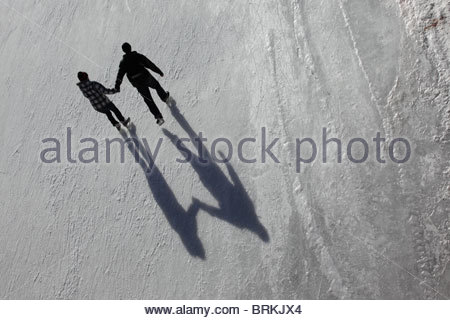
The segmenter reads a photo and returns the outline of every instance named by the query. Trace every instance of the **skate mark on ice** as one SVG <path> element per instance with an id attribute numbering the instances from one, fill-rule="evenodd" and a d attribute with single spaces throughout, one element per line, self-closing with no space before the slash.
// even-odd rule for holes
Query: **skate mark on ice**
<path id="1" fill-rule="evenodd" d="M 154 199 L 162 210 L 169 224 L 178 234 L 184 246 L 190 255 L 205 260 L 205 251 L 202 243 L 197 234 L 197 224 L 196 217 L 199 210 L 198 204 L 193 202 L 186 211 L 181 205 L 152 158 L 147 152 L 145 147 L 137 135 L 135 126 L 130 129 L 131 137 L 128 137 L 125 132 L 120 132 L 127 145 L 127 147 L 140 165 L 146 175 L 147 182 Z"/>
<path id="2" fill-rule="evenodd" d="M 40 24 L 36 22 L 24 14 L 13 7 L 8 5 L 8 4 L 3 1 L 0 1 L 0 4 L 12 11 L 21 17 L 26 21 L 32 25 L 33 25 L 60 43 L 67 48 L 97 67 L 103 69 L 103 66 L 99 65 L 99 64 L 70 45 L 66 43 L 63 39 L 58 37 L 53 33 L 48 30 Z"/>
<path id="3" fill-rule="evenodd" d="M 263 242 L 269 242 L 269 235 L 266 229 L 259 220 L 253 203 L 236 172 L 229 162 L 225 163 L 232 181 L 229 180 L 200 140 L 195 132 L 185 118 L 180 112 L 177 106 L 173 104 L 170 109 L 172 114 L 181 127 L 185 130 L 194 146 L 198 151 L 198 155 L 193 154 L 190 163 L 192 167 L 198 175 L 203 185 L 217 201 L 219 205 L 218 207 L 213 207 L 194 198 L 193 203 L 199 208 L 207 212 L 212 216 L 225 221 L 240 229 L 246 229 L 256 234 Z M 163 133 L 167 136 L 177 149 L 183 154 L 183 148 L 186 148 L 177 136 L 163 128 Z M 202 160 L 207 163 L 201 163 L 200 156 Z M 224 158 L 222 152 L 220 157 Z"/>

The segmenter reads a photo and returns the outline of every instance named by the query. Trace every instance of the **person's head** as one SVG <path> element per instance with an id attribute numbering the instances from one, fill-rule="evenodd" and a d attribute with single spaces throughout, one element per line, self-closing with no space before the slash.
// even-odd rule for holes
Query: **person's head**
<path id="1" fill-rule="evenodd" d="M 122 44 L 122 50 L 126 53 L 130 53 L 132 50 L 132 48 L 130 44 L 126 42 Z"/>
<path id="2" fill-rule="evenodd" d="M 81 81 L 85 81 L 89 80 L 89 77 L 87 73 L 85 72 L 80 71 L 79 73 L 78 71 L 78 79 Z"/>

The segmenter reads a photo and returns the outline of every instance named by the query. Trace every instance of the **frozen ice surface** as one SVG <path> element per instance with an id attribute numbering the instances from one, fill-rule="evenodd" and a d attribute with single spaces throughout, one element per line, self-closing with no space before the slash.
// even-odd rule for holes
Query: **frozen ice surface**
<path id="1" fill-rule="evenodd" d="M 0 124 L 1 151 L 0 158 L 0 299 L 447 299 L 450 295 L 449 243 L 450 153 L 449 62 L 450 6 L 446 0 L 305 0 L 217 1 L 207 0 L 50 1 L 0 0 L 0 57 L 1 65 Z M 178 102 L 174 115 L 161 101 L 157 101 L 166 119 L 164 130 L 156 125 L 142 100 L 125 79 L 121 93 L 110 98 L 136 124 L 137 136 L 154 150 L 160 137 L 164 139 L 150 175 L 146 175 L 150 160 L 141 156 L 138 164 L 126 148 L 126 164 L 119 163 L 117 154 L 110 163 L 86 164 L 68 162 L 65 155 L 67 126 L 72 130 L 74 156 L 80 148 L 79 138 L 92 137 L 100 140 L 100 160 L 105 158 L 105 138 L 121 138 L 104 116 L 95 112 L 76 87 L 76 72 L 82 70 L 108 87 L 113 86 L 124 40 L 154 61 L 166 73 L 161 82 Z M 320 141 L 324 126 L 330 135 L 346 141 L 358 136 L 370 141 L 379 132 L 390 141 L 398 136 L 410 140 L 413 154 L 407 164 L 377 163 L 372 156 L 363 164 L 352 164 L 345 157 L 340 165 L 331 154 L 329 163 L 318 161 L 303 166 L 300 174 L 295 173 L 295 138 L 310 137 Z M 226 137 L 234 143 L 247 136 L 260 139 L 262 126 L 270 138 L 281 138 L 274 150 L 281 162 L 245 164 L 234 157 L 229 165 L 197 166 L 175 162 L 182 155 L 170 139 L 203 133 L 209 152 L 213 138 Z M 62 163 L 45 165 L 39 160 L 44 138 L 55 137 L 61 140 Z M 246 144 L 245 155 L 260 157 L 259 145 Z"/>

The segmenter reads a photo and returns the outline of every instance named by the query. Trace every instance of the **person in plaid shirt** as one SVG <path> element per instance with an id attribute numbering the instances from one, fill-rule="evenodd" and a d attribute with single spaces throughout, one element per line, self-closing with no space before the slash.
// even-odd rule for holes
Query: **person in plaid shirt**
<path id="1" fill-rule="evenodd" d="M 95 81 L 90 81 L 87 72 L 78 72 L 78 78 L 80 81 L 77 85 L 80 89 L 83 94 L 91 103 L 95 110 L 101 113 L 105 114 L 112 124 L 114 126 L 120 131 L 120 123 L 113 117 L 112 113 L 114 113 L 118 120 L 125 126 L 129 125 L 130 118 L 125 119 L 119 109 L 106 96 L 106 94 L 114 94 L 118 92 L 116 89 L 107 89 L 101 84 Z"/>

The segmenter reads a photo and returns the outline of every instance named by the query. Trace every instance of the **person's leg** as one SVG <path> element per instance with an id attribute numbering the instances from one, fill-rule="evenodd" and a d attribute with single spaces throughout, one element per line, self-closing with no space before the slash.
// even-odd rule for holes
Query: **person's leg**
<path id="1" fill-rule="evenodd" d="M 104 109 L 100 110 L 97 110 L 97 111 L 106 115 L 108 119 L 114 127 L 117 123 L 118 125 L 118 121 L 114 118 L 109 109 Z"/>
<path id="2" fill-rule="evenodd" d="M 150 112 L 154 115 L 155 119 L 162 118 L 162 115 L 160 111 L 156 105 L 150 93 L 150 91 L 148 87 L 144 85 L 139 85 L 136 87 L 138 91 L 143 98 L 145 102 L 149 108 Z"/>
<path id="3" fill-rule="evenodd" d="M 108 109 L 114 113 L 119 121 L 123 122 L 125 119 L 124 117 L 118 108 L 112 103 L 108 105 Z"/>
<path id="4" fill-rule="evenodd" d="M 166 102 L 169 96 L 168 92 L 164 90 L 160 84 L 156 79 L 152 78 L 151 78 L 149 82 L 149 86 L 157 91 L 157 93 L 160 98 L 163 102 Z"/>

